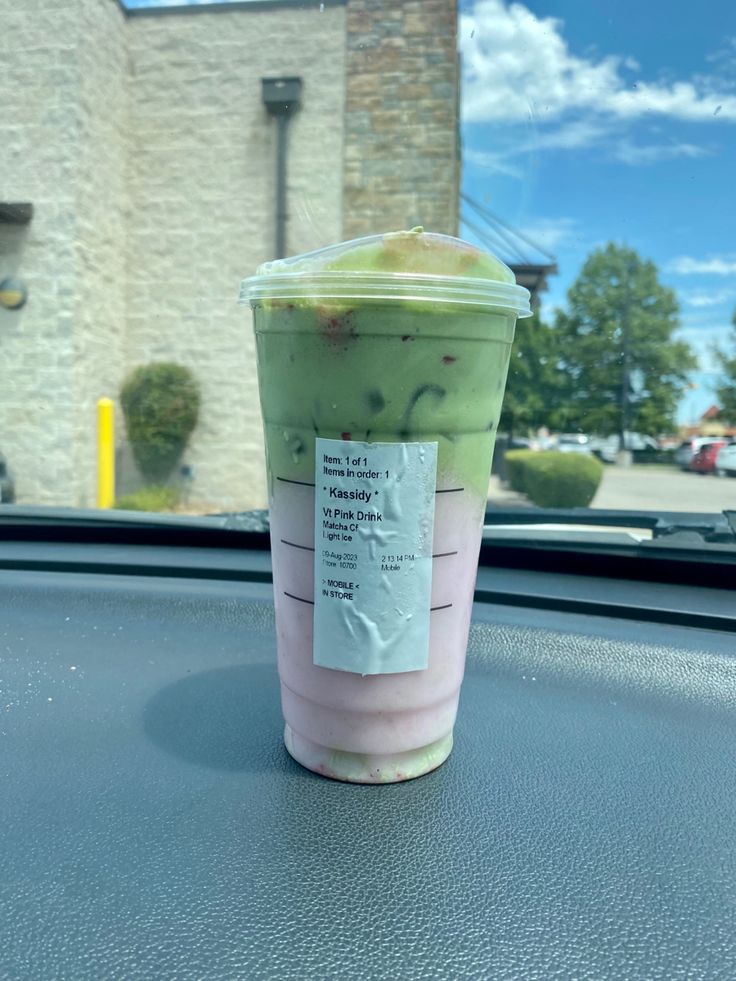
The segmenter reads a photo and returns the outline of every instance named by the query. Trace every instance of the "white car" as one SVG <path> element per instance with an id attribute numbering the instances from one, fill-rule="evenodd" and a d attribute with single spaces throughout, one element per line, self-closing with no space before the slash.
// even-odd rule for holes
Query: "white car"
<path id="1" fill-rule="evenodd" d="M 597 444 L 594 448 L 594 452 L 606 463 L 615 463 L 620 449 L 621 438 L 619 434 L 614 434 L 606 438 L 598 440 Z M 647 435 L 636 432 L 626 431 L 625 436 L 625 449 L 634 453 L 650 450 L 655 451 L 659 448 L 656 440 Z"/>
<path id="2" fill-rule="evenodd" d="M 731 443 L 722 447 L 717 454 L 715 465 L 715 472 L 717 476 L 729 476 L 736 477 L 736 443 Z"/>
<path id="3" fill-rule="evenodd" d="M 590 440 L 588 436 L 583 434 L 561 434 L 556 439 L 555 443 L 551 448 L 561 452 L 591 454 Z"/>

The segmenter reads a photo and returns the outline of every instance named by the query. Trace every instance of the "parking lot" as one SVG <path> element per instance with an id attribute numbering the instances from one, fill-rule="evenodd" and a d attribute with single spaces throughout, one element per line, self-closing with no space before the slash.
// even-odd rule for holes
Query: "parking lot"
<path id="1" fill-rule="evenodd" d="M 662 510 L 694 512 L 719 512 L 723 510 L 736 508 L 736 479 L 683 472 L 673 468 L 658 466 L 633 466 L 629 468 L 610 466 L 605 469 L 603 480 L 591 506 L 595 508 L 608 508 Z"/>
<path id="2" fill-rule="evenodd" d="M 605 469 L 602 482 L 592 503 L 592 508 L 697 512 L 720 512 L 726 509 L 736 509 L 736 479 L 707 476 L 679 471 L 673 467 L 637 465 L 627 468 L 609 464 Z M 500 505 L 521 504 L 525 499 L 501 486 L 498 479 L 493 477 L 489 490 L 489 501 Z"/>

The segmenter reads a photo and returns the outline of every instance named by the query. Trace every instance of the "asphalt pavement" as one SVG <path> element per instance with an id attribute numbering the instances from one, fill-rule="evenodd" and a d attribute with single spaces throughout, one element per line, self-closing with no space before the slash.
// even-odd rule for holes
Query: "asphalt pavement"
<path id="1" fill-rule="evenodd" d="M 592 503 L 591 508 L 638 510 L 649 510 L 718 513 L 726 509 L 736 509 L 736 479 L 684 472 L 668 466 L 633 465 L 628 467 L 607 464 L 600 486 Z M 503 506 L 528 503 L 525 498 L 508 490 L 494 476 L 489 489 L 489 502 Z"/>

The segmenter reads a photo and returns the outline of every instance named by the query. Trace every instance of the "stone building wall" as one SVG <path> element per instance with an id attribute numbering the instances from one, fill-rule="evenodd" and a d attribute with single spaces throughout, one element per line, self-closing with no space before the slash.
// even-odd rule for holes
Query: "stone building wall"
<path id="1" fill-rule="evenodd" d="M 0 141 L 0 200 L 32 202 L 34 217 L 28 226 L 0 225 L 0 276 L 15 272 L 29 287 L 29 301 L 21 311 L 0 311 L 0 447 L 16 475 L 18 499 L 36 503 L 93 504 L 95 483 L 95 398 L 117 387 L 122 370 L 124 259 L 125 70 L 124 17 L 119 7 L 108 0 L 72 0 L 62 5 L 33 0 L 21 5 L 1 0 L 0 17 L 3 27 Z"/>
<path id="2" fill-rule="evenodd" d="M 127 178 L 129 123 L 125 18 L 120 8 L 107 0 L 87 0 L 80 5 L 78 58 L 79 74 L 79 150 L 76 179 L 76 228 L 75 243 L 77 266 L 76 310 L 74 321 L 74 416 L 73 437 L 74 483 L 77 505 L 94 506 L 96 497 L 96 402 L 101 396 L 115 397 L 125 373 L 124 342 L 126 326 L 126 237 L 128 214 Z M 118 441 L 122 421 L 119 416 Z"/>
<path id="3" fill-rule="evenodd" d="M 347 11 L 347 51 L 344 189 L 345 235 L 351 237 L 420 225 L 431 231 L 457 234 L 459 175 L 458 98 L 459 72 L 456 38 L 457 0 L 349 0 Z"/>
<path id="4" fill-rule="evenodd" d="M 235 304 L 240 280 L 273 255 L 275 199 L 275 124 L 261 103 L 261 77 L 297 75 L 303 78 L 303 105 L 290 124 L 287 251 L 299 252 L 338 240 L 342 231 L 342 193 L 341 184 L 345 14 L 343 6 L 314 6 L 132 17 L 129 21 L 130 97 L 126 367 L 174 358 L 194 370 L 202 390 L 201 416 L 185 461 L 193 470 L 190 500 L 205 507 L 240 508 L 266 505 L 262 434 L 250 311 Z"/>

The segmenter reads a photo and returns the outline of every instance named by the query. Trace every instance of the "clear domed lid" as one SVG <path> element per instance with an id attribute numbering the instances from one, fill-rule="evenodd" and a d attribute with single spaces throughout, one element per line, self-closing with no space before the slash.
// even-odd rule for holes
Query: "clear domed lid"
<path id="1" fill-rule="evenodd" d="M 529 291 L 516 284 L 513 272 L 497 258 L 460 239 L 415 229 L 365 237 L 289 258 L 270 261 L 260 266 L 256 274 L 241 283 L 240 302 L 256 304 L 263 300 L 325 300 L 351 298 L 407 300 L 468 304 L 512 312 L 519 317 L 531 316 Z"/>

